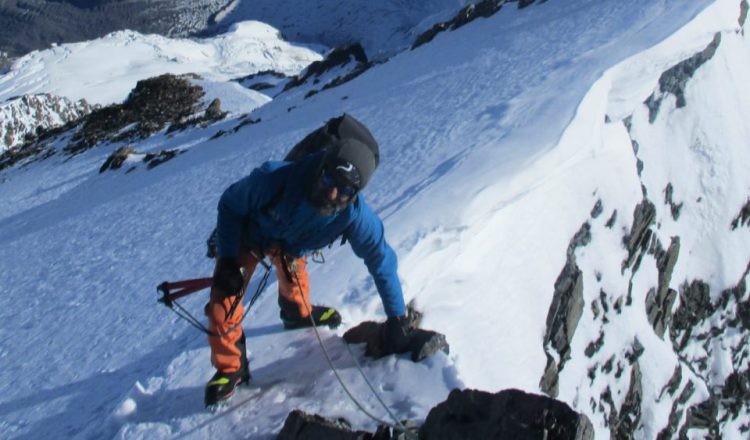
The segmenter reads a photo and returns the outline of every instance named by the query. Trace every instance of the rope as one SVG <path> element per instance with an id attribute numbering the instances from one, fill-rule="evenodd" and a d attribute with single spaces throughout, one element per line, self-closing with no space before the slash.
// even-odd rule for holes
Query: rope
<path id="1" fill-rule="evenodd" d="M 317 340 L 323 352 L 327 362 L 331 370 L 344 391 L 352 402 L 358 407 L 358 409 L 370 418 L 380 424 L 385 425 L 399 432 L 401 432 L 409 439 L 417 440 L 419 438 L 398 420 L 380 396 L 366 376 L 358 361 L 356 359 L 348 344 L 345 344 L 354 362 L 357 369 L 370 389 L 372 393 L 391 418 L 396 424 L 391 424 L 368 412 L 352 393 L 341 377 L 331 358 L 329 353 L 323 342 L 313 316 L 311 307 L 307 301 L 303 298 L 303 303 L 309 314 L 309 318 Z M 300 284 L 295 270 L 293 272 L 294 278 L 298 288 L 300 288 Z"/>

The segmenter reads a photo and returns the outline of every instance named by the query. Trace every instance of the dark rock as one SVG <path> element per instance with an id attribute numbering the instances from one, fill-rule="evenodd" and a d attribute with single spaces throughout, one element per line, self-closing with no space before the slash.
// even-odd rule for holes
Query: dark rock
<path id="1" fill-rule="evenodd" d="M 583 282 L 582 273 L 573 259 L 569 259 L 555 282 L 553 299 L 548 311 L 544 341 L 544 345 L 553 348 L 560 356 L 561 367 L 569 357 L 570 345 L 584 308 L 583 295 Z"/>
<path id="2" fill-rule="evenodd" d="M 602 331 L 596 341 L 590 342 L 584 351 L 584 353 L 587 357 L 591 358 L 594 354 L 598 352 L 604 344 L 604 334 Z"/>
<path id="3" fill-rule="evenodd" d="M 410 353 L 412 361 L 419 362 L 439 351 L 449 354 L 449 346 L 444 335 L 433 331 L 419 329 L 415 329 L 411 331 L 410 341 L 404 352 Z M 348 343 L 367 343 L 365 355 L 370 357 L 377 358 L 392 354 L 383 350 L 383 344 L 380 335 L 384 324 L 370 321 L 361 324 L 345 333 L 344 338 Z"/>
<path id="4" fill-rule="evenodd" d="M 221 102 L 219 98 L 215 98 L 208 106 L 205 112 L 205 117 L 210 120 L 214 121 L 222 119 L 226 117 L 227 112 L 222 111 L 221 106 Z"/>
<path id="5" fill-rule="evenodd" d="M 604 226 L 610 229 L 613 227 L 617 217 L 617 210 L 614 210 L 609 218 Z"/>
<path id="6" fill-rule="evenodd" d="M 241 120 L 239 124 L 232 129 L 233 133 L 237 132 L 244 127 L 249 125 L 253 125 L 261 122 L 261 119 L 259 118 L 256 119 L 249 116 L 250 115 L 245 115 Z"/>
<path id="7" fill-rule="evenodd" d="M 738 227 L 750 225 L 750 199 L 748 199 L 745 205 L 741 209 L 739 213 L 732 222 L 731 225 L 732 230 L 736 230 Z"/>
<path id="8" fill-rule="evenodd" d="M 671 214 L 674 220 L 677 221 L 679 218 L 681 210 L 683 206 L 683 202 L 678 204 L 673 201 L 673 187 L 671 183 L 668 183 L 664 191 L 665 195 L 665 204 L 669 205 Z"/>
<path id="9" fill-rule="evenodd" d="M 373 434 L 362 431 L 352 431 L 350 423 L 344 419 L 331 420 L 317 415 L 313 415 L 305 413 L 299 410 L 294 410 L 287 416 L 282 429 L 276 438 L 276 440 L 386 440 L 391 439 L 390 435 L 386 437 L 382 435 L 377 437 Z"/>
<path id="10" fill-rule="evenodd" d="M 449 354 L 449 346 L 444 335 L 433 331 L 417 328 L 422 315 L 410 308 L 408 315 L 410 322 L 410 341 L 402 353 L 410 353 L 412 361 L 419 362 L 439 351 Z M 347 331 L 343 336 L 344 340 L 348 343 L 366 343 L 365 355 L 376 359 L 393 353 L 387 352 L 384 347 L 382 336 L 385 324 L 372 321 L 365 321 Z"/>
<path id="11" fill-rule="evenodd" d="M 674 438 L 674 435 L 677 431 L 684 412 L 684 405 L 694 393 L 695 387 L 689 380 L 677 399 L 673 403 L 668 419 L 668 424 L 661 430 L 657 436 L 657 440 L 669 440 Z M 670 384 L 673 382 L 670 379 Z M 679 386 L 679 380 L 677 384 Z"/>
<path id="12" fill-rule="evenodd" d="M 677 297 L 677 292 L 669 287 L 671 280 L 673 270 L 679 255 L 680 243 L 679 237 L 672 237 L 669 249 L 665 252 L 659 244 L 655 252 L 655 256 L 657 261 L 657 268 L 659 272 L 657 288 L 649 291 L 646 298 L 646 310 L 649 321 L 654 329 L 655 333 L 662 339 L 666 330 L 670 323 L 672 315 L 671 312 L 674 302 Z"/>
<path id="13" fill-rule="evenodd" d="M 672 376 L 666 385 L 662 389 L 660 393 L 659 398 L 660 399 L 666 391 L 670 396 L 673 396 L 682 381 L 682 367 L 678 364 L 675 368 Z"/>
<path id="14" fill-rule="evenodd" d="M 451 20 L 435 24 L 428 30 L 417 36 L 411 48 L 412 50 L 433 40 L 435 36 L 442 32 L 455 30 L 480 17 L 488 17 L 500 10 L 506 1 L 504 0 L 483 0 L 475 4 L 468 5 L 460 10 Z M 520 0 L 524 2 L 529 0 Z"/>
<path id="15" fill-rule="evenodd" d="M 472 439 L 491 440 L 495 439 L 536 440 L 545 438 L 562 440 L 569 439 L 593 439 L 594 431 L 591 423 L 585 415 L 577 413 L 564 403 L 544 396 L 535 395 L 514 389 L 504 390 L 494 394 L 476 390 L 456 390 L 451 392 L 445 402 L 439 404 L 431 410 L 419 432 L 421 439 L 437 440 Z"/>
<path id="16" fill-rule="evenodd" d="M 681 351 L 688 342 L 687 336 L 691 333 L 693 328 L 712 314 L 714 310 L 710 297 L 710 288 L 707 283 L 700 280 L 695 280 L 689 284 L 686 283 L 682 285 L 680 295 L 680 304 L 674 314 L 672 328 L 669 330 L 673 340 Z M 677 337 L 680 332 L 687 332 L 680 343 L 677 342 Z"/>
<path id="17" fill-rule="evenodd" d="M 129 146 L 118 148 L 115 152 L 114 152 L 108 157 L 100 168 L 99 173 L 109 170 L 115 170 L 120 169 L 122 165 L 127 159 L 131 154 L 135 153 L 135 149 Z"/>
<path id="18" fill-rule="evenodd" d="M 234 80 L 246 87 L 256 91 L 260 91 L 270 89 L 275 87 L 286 80 L 290 80 L 291 78 L 282 73 L 271 70 L 265 70 Z"/>
<path id="19" fill-rule="evenodd" d="M 591 240 L 591 227 L 589 223 L 585 222 L 579 229 L 574 236 L 569 244 L 567 252 L 569 256 L 573 255 L 573 254 L 578 247 L 583 247 L 589 244 Z"/>
<path id="20" fill-rule="evenodd" d="M 0 171 L 14 166 L 28 159 L 30 159 L 23 165 L 39 160 L 45 159 L 55 154 L 55 150 L 49 147 L 47 143 L 38 139 L 27 143 L 26 143 L 18 147 L 11 148 L 0 153 Z"/>
<path id="21" fill-rule="evenodd" d="M 547 362 L 546 365 L 545 370 L 539 384 L 541 390 L 546 394 L 552 397 L 557 397 L 559 392 L 559 374 L 556 361 L 550 354 L 545 352 Z"/>
<path id="22" fill-rule="evenodd" d="M 750 298 L 746 301 L 742 302 L 737 305 L 737 315 L 740 320 L 741 325 L 743 326 L 745 330 L 750 330 Z"/>
<path id="23" fill-rule="evenodd" d="M 640 422 L 641 412 L 642 384 L 642 378 L 639 364 L 636 361 L 631 371 L 631 376 L 629 388 L 624 401 L 619 411 L 610 415 L 610 430 L 611 438 L 616 439 L 631 439 L 635 438 L 637 428 Z"/>
<path id="24" fill-rule="evenodd" d="M 681 108 L 686 105 L 685 94 L 685 89 L 688 82 L 699 68 L 713 57 L 721 41 L 721 33 L 716 33 L 712 42 L 702 51 L 670 68 L 662 74 L 659 80 L 659 96 L 652 94 L 645 103 L 649 109 L 649 122 L 654 123 L 658 114 L 659 109 L 664 95 L 668 93 L 676 96 L 676 107 Z"/>
<path id="25" fill-rule="evenodd" d="M 143 162 L 147 164 L 147 169 L 152 169 L 157 166 L 162 164 L 172 159 L 183 152 L 183 150 L 174 149 L 170 150 L 163 150 L 156 153 L 151 153 L 144 155 Z"/>
<path id="26" fill-rule="evenodd" d="M 541 390 L 549 395 L 554 396 L 556 392 L 550 385 L 557 383 L 557 379 L 549 376 L 553 371 L 555 375 L 563 369 L 565 363 L 570 357 L 570 345 L 584 308 L 582 272 L 577 265 L 575 251 L 578 247 L 586 246 L 591 241 L 590 224 L 586 221 L 572 238 L 566 251 L 567 257 L 566 263 L 556 281 L 554 287 L 553 299 L 547 314 L 544 342 L 545 351 L 552 349 L 557 352 L 560 363 L 553 368 L 548 365 L 543 376 L 540 381 Z M 548 354 L 548 360 L 552 357 Z"/>
<path id="27" fill-rule="evenodd" d="M 749 7 L 747 0 L 742 0 L 742 1 L 740 5 L 740 14 L 738 20 L 738 24 L 743 27 L 744 27 L 745 22 L 748 15 L 748 11 Z"/>
<path id="28" fill-rule="evenodd" d="M 518 8 L 521 9 L 525 8 L 525 7 L 529 6 L 537 1 L 538 0 L 518 0 Z M 542 3 L 547 0 L 542 0 L 538 2 L 541 3 Z"/>
<path id="29" fill-rule="evenodd" d="M 737 418 L 750 401 L 750 369 L 743 372 L 732 372 L 727 378 L 722 389 L 722 405 L 726 408 L 733 419 Z"/>
<path id="30" fill-rule="evenodd" d="M 342 48 L 336 48 L 327 55 L 325 59 L 311 63 L 303 72 L 292 79 L 284 86 L 283 91 L 285 92 L 291 89 L 299 87 L 307 83 L 314 84 L 318 84 L 322 76 L 326 73 L 338 68 L 342 68 L 352 64 L 347 73 L 341 75 L 326 83 L 319 89 L 313 89 L 306 92 L 305 99 L 321 91 L 335 87 L 350 81 L 363 73 L 372 66 L 367 57 L 362 46 L 358 43 L 353 44 Z"/>
<path id="31" fill-rule="evenodd" d="M 591 214 L 590 214 L 593 219 L 595 219 L 599 217 L 603 211 L 603 205 L 601 199 L 597 200 L 597 201 L 592 209 Z"/>
<path id="32" fill-rule="evenodd" d="M 127 146 L 118 149 L 109 156 L 100 168 L 99 173 L 109 170 L 115 170 L 120 169 L 125 162 L 130 156 L 138 153 L 133 147 Z M 144 155 L 142 161 L 147 165 L 147 169 L 151 169 L 168 161 L 180 154 L 184 152 L 183 150 L 173 149 L 171 150 L 164 150 L 153 153 L 148 153 Z M 130 172 L 134 170 L 133 167 L 126 172 Z"/>
<path id="33" fill-rule="evenodd" d="M 640 261 L 639 255 L 641 256 L 646 249 L 651 237 L 650 227 L 654 222 L 656 214 L 656 209 L 652 202 L 645 198 L 635 208 L 633 216 L 633 223 L 630 232 L 623 239 L 623 243 L 628 252 L 628 258 L 622 263 L 622 271 L 632 266 L 636 261 Z"/>
<path id="34" fill-rule="evenodd" d="M 200 86 L 191 84 L 189 79 L 196 77 L 188 75 L 179 76 L 167 74 L 139 81 L 124 103 L 110 106 L 94 111 L 85 118 L 83 127 L 72 139 L 72 143 L 64 148 L 68 154 L 77 154 L 105 141 L 120 141 L 128 139 L 143 139 L 171 124 L 182 123 L 198 110 L 199 99 L 205 94 Z M 132 127 L 124 131 L 125 127 Z"/>
<path id="35" fill-rule="evenodd" d="M 644 353 L 645 349 L 638 339 L 637 336 L 633 342 L 632 346 L 628 352 L 626 352 L 625 357 L 631 365 L 637 362 L 641 355 Z"/>
<path id="36" fill-rule="evenodd" d="M 687 438 L 687 431 L 691 429 L 704 429 L 709 431 L 708 438 L 719 439 L 718 415 L 719 409 L 719 396 L 711 395 L 708 399 L 700 403 L 689 408 L 686 417 L 686 422 L 680 430 L 679 438 Z"/>

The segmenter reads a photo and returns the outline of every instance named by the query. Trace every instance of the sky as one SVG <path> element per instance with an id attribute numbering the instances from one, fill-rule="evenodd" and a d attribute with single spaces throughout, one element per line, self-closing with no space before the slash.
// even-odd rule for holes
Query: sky
<path id="1" fill-rule="evenodd" d="M 714 298 L 739 281 L 750 259 L 750 231 L 728 227 L 747 199 L 750 182 L 740 166 L 748 160 L 748 42 L 738 23 L 738 0 L 652 1 L 581 0 L 574 2 L 549 1 L 519 10 L 512 4 L 491 17 L 442 34 L 425 46 L 399 52 L 348 83 L 303 100 L 300 93 L 265 97 L 239 90 L 226 80 L 272 66 L 292 75 L 327 51 L 325 47 L 279 40 L 268 26 L 247 22 L 210 41 L 195 42 L 121 32 L 90 42 L 62 46 L 27 56 L 0 80 L 0 96 L 42 91 L 104 103 L 120 100 L 137 80 L 166 70 L 171 56 L 189 59 L 178 68 L 205 72 L 207 91 L 227 102 L 231 115 L 224 121 L 171 135 L 159 133 L 134 145 L 140 153 L 177 148 L 185 153 L 151 171 L 134 161 L 135 171 L 97 172 L 108 155 L 123 144 L 105 144 L 68 160 L 61 152 L 47 160 L 0 172 L 0 359 L 0 438 L 273 438 L 292 408 L 350 420 L 355 428 L 373 430 L 377 424 L 358 411 L 339 388 L 311 330 L 284 332 L 277 314 L 275 278 L 244 322 L 255 388 L 238 392 L 227 409 L 213 414 L 203 408 L 203 386 L 213 373 L 205 337 L 156 302 L 155 286 L 163 281 L 208 276 L 213 269 L 203 244 L 215 223 L 216 205 L 223 190 L 266 160 L 281 158 L 292 145 L 327 119 L 347 111 L 367 124 L 381 145 L 381 163 L 364 196 L 383 220 L 388 241 L 396 250 L 405 297 L 424 313 L 423 327 L 444 332 L 452 350 L 415 364 L 403 355 L 373 361 L 363 357 L 364 347 L 352 347 L 355 358 L 397 417 L 420 420 L 454 388 L 519 389 L 537 393 L 547 360 L 543 343 L 547 315 L 570 240 L 586 221 L 591 229 L 591 243 L 574 252 L 583 276 L 585 309 L 571 345 L 572 357 L 560 374 L 560 399 L 590 417 L 599 438 L 609 438 L 607 411 L 596 408 L 607 388 L 618 408 L 626 396 L 633 366 L 622 361 L 636 338 L 646 349 L 640 360 L 644 401 L 636 438 L 654 438 L 667 423 L 672 402 L 659 394 L 677 367 L 683 370 L 680 388 L 692 381 L 696 388 L 687 405 L 705 400 L 709 387 L 733 371 L 732 350 L 740 346 L 744 333 L 728 334 L 720 347 L 692 347 L 678 356 L 669 340 L 656 336 L 645 315 L 645 296 L 659 282 L 655 258 L 648 254 L 637 271 L 620 266 L 627 255 L 621 241 L 633 225 L 633 211 L 646 195 L 656 206 L 655 236 L 664 244 L 679 235 L 682 252 L 671 280 L 675 288 L 694 279 L 707 280 Z M 321 330 L 322 339 L 345 381 L 373 412 L 386 416 L 362 381 L 340 336 L 360 321 L 385 319 L 377 292 L 363 265 L 346 245 L 325 250 L 326 264 L 310 265 L 313 303 L 337 306 L 345 320 L 340 330 Z M 689 81 L 684 109 L 668 94 L 654 124 L 643 101 L 657 90 L 661 72 L 704 49 L 719 32 L 723 40 L 716 55 Z M 116 49 L 121 56 L 98 66 L 107 83 L 93 84 L 82 59 L 97 59 Z M 630 285 L 632 301 L 603 321 L 591 304 L 625 298 Z M 667 182 L 684 208 L 676 221 L 662 198 Z M 261 122 L 212 140 L 219 130 L 230 131 L 247 111 Z M 183 305 L 201 318 L 206 293 L 186 299 Z M 620 377 L 602 374 L 602 363 L 611 358 L 626 371 Z M 229 66 L 219 47 L 234 47 L 243 60 Z M 604 334 L 604 347 L 592 357 L 583 354 L 586 346 Z M 726 427 L 725 438 L 738 438 L 743 419 Z M 691 364 L 710 355 L 710 376 Z M 604 208 L 600 217 L 590 214 L 598 200 Z"/>

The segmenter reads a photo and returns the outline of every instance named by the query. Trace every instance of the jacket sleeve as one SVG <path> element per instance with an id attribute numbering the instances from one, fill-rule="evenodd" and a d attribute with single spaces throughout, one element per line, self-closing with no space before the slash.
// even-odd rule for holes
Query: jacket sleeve
<path id="1" fill-rule="evenodd" d="M 375 283 L 386 313 L 388 317 L 405 316 L 405 306 L 401 284 L 398 278 L 397 269 L 398 264 L 396 254 L 386 241 L 382 221 L 369 207 L 360 196 L 359 201 L 360 206 L 359 212 L 347 233 L 347 237 L 355 254 L 363 259 Z"/>
<path id="2" fill-rule="evenodd" d="M 250 219 L 259 213 L 262 207 L 268 204 L 280 185 L 278 173 L 270 172 L 272 166 L 269 162 L 254 170 L 249 175 L 229 186 L 222 195 L 218 204 L 217 227 L 217 244 L 219 257 L 237 257 L 239 253 L 243 228 Z"/>

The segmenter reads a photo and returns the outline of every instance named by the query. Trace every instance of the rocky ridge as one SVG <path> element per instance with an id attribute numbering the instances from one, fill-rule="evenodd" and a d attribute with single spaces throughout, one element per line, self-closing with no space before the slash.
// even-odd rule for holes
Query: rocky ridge
<path id="1" fill-rule="evenodd" d="M 222 110 L 220 100 L 215 99 L 204 108 L 201 99 L 205 93 L 201 87 L 190 81 L 199 77 L 192 75 L 179 75 L 166 74 L 157 77 L 139 81 L 124 103 L 95 109 L 82 116 L 73 118 L 64 125 L 45 130 L 37 130 L 35 138 L 27 139 L 22 145 L 9 149 L 0 155 L 0 170 L 19 164 L 45 159 L 60 152 L 69 156 L 80 154 L 99 145 L 134 142 L 145 139 L 161 131 L 168 135 L 194 126 L 205 126 L 225 118 L 227 113 Z M 129 144 L 117 149 L 102 165 L 100 172 L 117 169 L 125 162 L 129 155 L 141 155 L 149 169 L 176 156 L 180 151 L 169 150 L 139 154 Z"/>
<path id="2" fill-rule="evenodd" d="M 643 114 L 633 114 L 620 121 L 607 120 L 608 124 L 622 124 L 630 136 L 636 167 L 633 171 L 640 182 L 641 200 L 632 207 L 632 220 L 628 229 L 621 232 L 621 245 L 625 255 L 620 268 L 621 292 L 603 291 L 601 268 L 579 265 L 577 255 L 589 247 L 604 246 L 601 231 L 614 228 L 618 212 L 614 209 L 605 224 L 597 218 L 607 206 L 607 201 L 599 199 L 587 220 L 571 240 L 567 252 L 567 261 L 554 285 L 553 301 L 548 312 L 544 347 L 548 359 L 547 368 L 540 381 L 540 388 L 550 396 L 558 396 L 558 381 L 566 374 L 565 365 L 571 359 L 588 359 L 588 376 L 579 386 L 604 390 L 589 399 L 587 413 L 601 418 L 613 438 L 727 438 L 735 433 L 750 434 L 750 348 L 750 293 L 747 288 L 750 260 L 743 271 L 717 289 L 717 281 L 688 275 L 675 276 L 676 268 L 700 256 L 696 248 L 685 252 L 685 244 L 691 237 L 665 233 L 665 225 L 679 225 L 688 212 L 702 211 L 701 205 L 709 202 L 700 197 L 686 200 L 684 190 L 669 182 L 655 187 L 654 174 L 664 165 L 653 160 L 653 155 L 644 153 L 644 145 L 655 146 L 644 134 L 652 127 L 669 125 L 674 114 L 692 109 L 687 90 L 696 75 L 712 62 L 726 35 L 718 32 L 706 48 L 666 69 L 659 78 L 655 91 L 644 102 Z M 621 320 L 643 310 L 654 334 L 639 336 L 664 340 L 676 364 L 670 378 L 651 401 L 644 377 L 643 361 L 652 364 L 664 354 L 651 352 L 637 335 L 624 343 L 608 337 L 613 326 L 628 326 Z M 668 423 L 647 434 L 644 418 L 666 402 L 670 405 Z M 749 221 L 747 202 L 716 234 L 737 234 Z M 739 2 L 739 33 L 745 33 L 748 2 Z M 598 333 L 581 334 L 582 315 L 594 321 L 585 323 L 587 328 L 599 328 Z M 701 139 L 692 137 L 688 149 L 702 151 Z M 576 337 L 588 339 L 575 344 Z M 675 149 L 677 145 L 656 146 Z M 586 302 L 590 312 L 583 311 Z"/>

